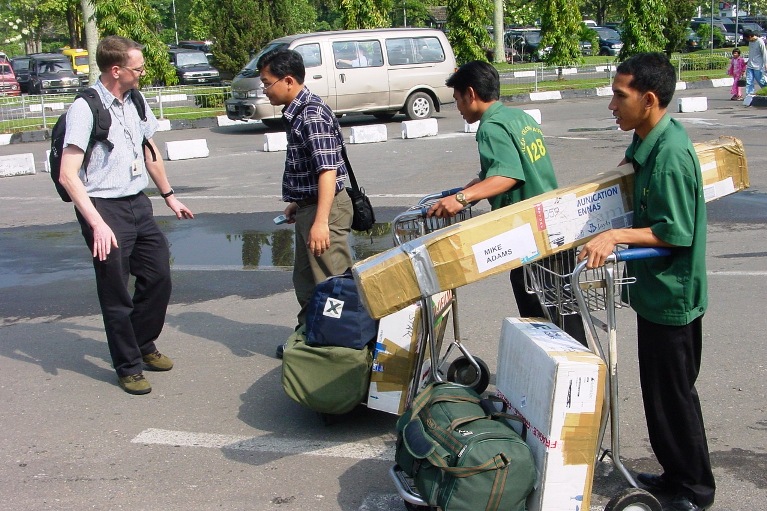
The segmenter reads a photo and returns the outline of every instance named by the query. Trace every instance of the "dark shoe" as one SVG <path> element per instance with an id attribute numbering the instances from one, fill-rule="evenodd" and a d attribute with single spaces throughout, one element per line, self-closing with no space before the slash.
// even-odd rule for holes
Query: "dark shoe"
<path id="1" fill-rule="evenodd" d="M 155 350 L 154 352 L 149 354 L 142 357 L 143 361 L 149 369 L 157 371 L 167 371 L 173 368 L 173 361 L 168 357 Z"/>
<path id="2" fill-rule="evenodd" d="M 151 384 L 144 378 L 143 374 L 135 374 L 123 377 L 119 377 L 118 380 L 119 386 L 126 392 L 135 395 L 141 395 L 151 393 Z"/>
<path id="3" fill-rule="evenodd" d="M 663 507 L 663 511 L 705 511 L 706 507 L 699 506 L 691 501 L 688 497 L 683 496 L 679 496 L 673 500 L 666 506 Z"/>
<path id="4" fill-rule="evenodd" d="M 283 359 L 283 356 L 286 345 L 287 344 L 283 343 L 278 346 L 276 350 L 276 357 L 279 359 Z"/>
<path id="5" fill-rule="evenodd" d="M 671 493 L 677 490 L 674 486 L 661 475 L 650 474 L 648 473 L 638 473 L 636 476 L 636 480 L 642 488 L 652 493 Z"/>

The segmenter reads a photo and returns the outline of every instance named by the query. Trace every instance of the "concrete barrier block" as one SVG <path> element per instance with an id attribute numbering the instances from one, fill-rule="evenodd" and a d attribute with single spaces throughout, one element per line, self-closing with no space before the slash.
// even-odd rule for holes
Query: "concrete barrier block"
<path id="1" fill-rule="evenodd" d="M 563 68 L 561 72 L 562 75 L 570 75 L 577 74 L 578 72 L 577 68 Z"/>
<path id="2" fill-rule="evenodd" d="M 718 78 L 716 79 L 711 79 L 712 87 L 731 87 L 733 83 L 733 79 L 731 78 Z"/>
<path id="3" fill-rule="evenodd" d="M 285 132 L 271 132 L 264 135 L 264 151 L 266 152 L 287 151 L 287 137 Z"/>
<path id="4" fill-rule="evenodd" d="M 525 109 L 524 112 L 525 112 L 529 115 L 534 118 L 539 125 L 542 124 L 542 120 L 541 111 L 538 109 Z"/>
<path id="5" fill-rule="evenodd" d="M 34 157 L 32 153 L 23 153 L 21 154 L 16 154 L 0 156 L 0 177 L 6 177 L 22 175 L 35 175 L 35 168 Z"/>
<path id="6" fill-rule="evenodd" d="M 0 134 L 0 145 L 9 145 L 11 142 L 12 134 Z"/>
<path id="7" fill-rule="evenodd" d="M 595 66 L 595 71 L 598 72 L 607 72 L 616 70 L 614 65 L 597 65 L 599 66 Z"/>
<path id="8" fill-rule="evenodd" d="M 216 116 L 216 122 L 219 127 L 227 126 L 231 126 L 251 124 L 263 124 L 261 120 L 250 119 L 244 120 L 235 120 L 229 119 L 227 115 Z"/>
<path id="9" fill-rule="evenodd" d="M 702 112 L 707 111 L 707 97 L 687 97 L 683 98 L 678 98 L 678 112 L 686 113 L 695 112 Z"/>
<path id="10" fill-rule="evenodd" d="M 158 126 L 157 131 L 170 131 L 171 129 L 171 123 L 169 119 L 158 119 Z"/>
<path id="11" fill-rule="evenodd" d="M 531 70 L 529 71 L 519 71 L 513 72 L 513 77 L 515 78 L 534 77 L 536 76 L 536 72 L 535 70 Z"/>
<path id="12" fill-rule="evenodd" d="M 378 125 L 357 126 L 351 127 L 350 143 L 353 144 L 386 142 L 388 138 L 388 133 L 386 125 L 382 124 L 376 124 Z"/>
<path id="13" fill-rule="evenodd" d="M 166 95 L 158 96 L 153 99 L 157 103 L 161 103 L 159 102 L 165 103 L 174 102 L 187 101 L 188 97 L 186 94 L 168 94 Z"/>
<path id="14" fill-rule="evenodd" d="M 206 139 L 195 139 L 191 140 L 186 140 L 166 142 L 165 148 L 166 158 L 168 160 L 179 160 L 197 158 L 204 158 L 209 156 L 209 152 Z"/>
<path id="15" fill-rule="evenodd" d="M 465 121 L 464 122 L 464 132 L 467 133 L 476 133 L 478 129 L 480 122 L 481 121 L 477 121 L 473 123 L 469 123 Z"/>
<path id="16" fill-rule="evenodd" d="M 44 163 L 44 172 L 49 173 L 51 172 L 50 163 L 50 149 L 49 149 L 47 150 L 46 151 L 46 155 Z"/>
<path id="17" fill-rule="evenodd" d="M 437 119 L 431 118 L 427 119 L 402 121 L 402 139 L 408 139 L 421 138 L 431 136 L 436 136 L 438 133 L 438 124 Z"/>
<path id="18" fill-rule="evenodd" d="M 603 87 L 599 87 L 595 89 L 597 97 L 598 96 L 612 96 L 613 94 L 612 87 L 610 86 L 605 86 Z"/>
<path id="19" fill-rule="evenodd" d="M 530 93 L 530 101 L 556 100 L 562 99 L 560 91 L 547 91 L 543 92 L 538 92 Z"/>
<path id="20" fill-rule="evenodd" d="M 685 90 L 687 89 L 687 83 L 685 82 L 680 82 L 682 81 L 678 82 L 677 81 L 675 88 L 676 91 Z"/>

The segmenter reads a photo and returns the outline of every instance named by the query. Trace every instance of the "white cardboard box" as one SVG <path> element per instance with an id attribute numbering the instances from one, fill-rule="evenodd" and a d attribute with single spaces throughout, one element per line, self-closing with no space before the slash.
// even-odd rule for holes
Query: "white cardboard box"
<path id="1" fill-rule="evenodd" d="M 523 417 L 528 427 L 526 440 L 532 451 L 538 473 L 536 487 L 527 500 L 527 511 L 581 511 L 590 509 L 590 501 L 605 386 L 605 364 L 601 359 L 553 324 L 537 318 L 506 318 L 503 322 L 499 348 L 496 382 L 497 393 L 509 406 L 509 412 Z M 521 433 L 521 426 L 511 421 L 512 426 Z"/>
<path id="2" fill-rule="evenodd" d="M 380 319 L 372 368 L 367 407 L 399 415 L 403 414 L 413 392 L 413 379 L 421 339 L 425 339 L 421 320 L 422 302 L 420 301 L 394 313 Z M 440 315 L 436 314 L 452 299 L 452 291 L 445 291 L 431 297 L 434 316 L 434 328 L 436 339 L 440 341 L 444 333 L 451 309 L 446 310 Z M 431 365 L 427 345 L 423 364 L 419 371 L 419 387 L 429 375 Z"/>

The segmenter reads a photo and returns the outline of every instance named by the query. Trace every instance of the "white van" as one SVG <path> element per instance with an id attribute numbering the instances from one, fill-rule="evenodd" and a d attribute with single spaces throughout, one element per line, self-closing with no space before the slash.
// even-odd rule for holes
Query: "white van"
<path id="1" fill-rule="evenodd" d="M 353 113 L 370 114 L 380 119 L 389 119 L 401 111 L 410 119 L 423 119 L 431 117 L 444 104 L 453 102 L 452 91 L 444 83 L 456 69 L 455 57 L 445 34 L 439 30 L 403 28 L 321 32 L 288 36 L 271 41 L 232 80 L 232 97 L 226 101 L 227 116 L 234 120 L 261 119 L 267 126 L 281 126 L 281 107 L 272 106 L 265 94 L 256 66 L 259 59 L 264 53 L 280 48 L 292 49 L 302 54 L 306 70 L 305 84 L 310 91 L 322 97 L 336 114 Z"/>

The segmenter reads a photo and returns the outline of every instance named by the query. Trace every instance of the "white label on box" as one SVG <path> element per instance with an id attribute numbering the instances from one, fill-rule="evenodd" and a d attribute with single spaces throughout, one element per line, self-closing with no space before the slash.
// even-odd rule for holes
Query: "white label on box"
<path id="1" fill-rule="evenodd" d="M 616 185 L 577 198 L 574 193 L 546 201 L 542 203 L 543 216 L 548 234 L 550 248 L 557 247 L 612 228 L 611 223 L 612 219 L 625 215 L 620 187 Z"/>
<path id="2" fill-rule="evenodd" d="M 567 413 L 595 413 L 595 404 L 597 393 L 596 385 L 597 383 L 597 374 L 592 374 L 586 375 L 570 372 L 568 375 L 568 389 L 567 400 L 565 406 Z"/>
<path id="3" fill-rule="evenodd" d="M 524 262 L 539 256 L 531 224 L 525 224 L 477 244 L 472 247 L 478 271 L 482 273 L 496 267 L 519 259 Z"/>
<path id="4" fill-rule="evenodd" d="M 704 198 L 706 202 L 708 202 L 716 199 L 736 192 L 736 191 L 732 177 L 729 177 L 721 181 L 704 186 Z"/>
<path id="5" fill-rule="evenodd" d="M 716 160 L 706 163 L 701 165 L 701 172 L 703 173 L 707 171 L 716 169 L 717 168 L 717 164 Z"/>

